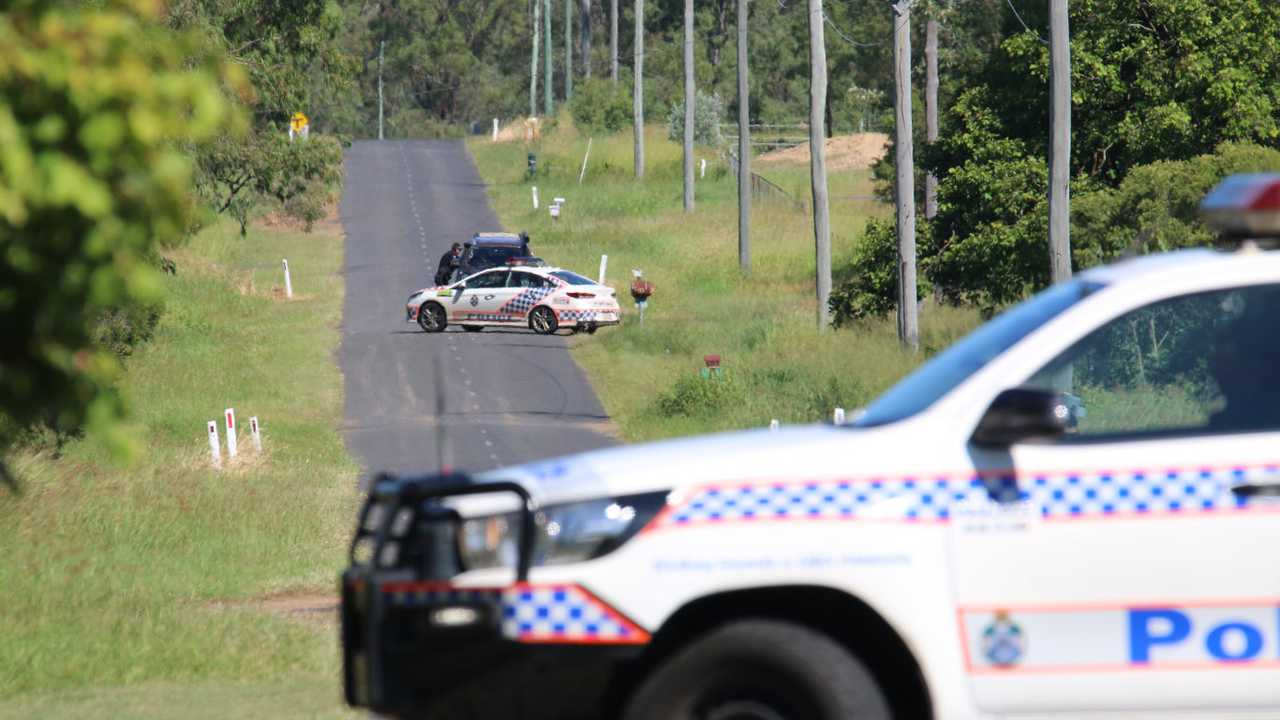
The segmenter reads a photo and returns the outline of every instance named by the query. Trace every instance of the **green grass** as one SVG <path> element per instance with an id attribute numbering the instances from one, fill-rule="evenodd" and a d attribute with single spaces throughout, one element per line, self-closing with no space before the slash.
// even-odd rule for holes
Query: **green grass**
<path id="1" fill-rule="evenodd" d="M 264 596 L 293 593 L 333 593 L 356 500 L 356 469 L 335 430 L 341 419 L 341 376 L 333 360 L 342 300 L 342 236 L 329 224 L 310 234 L 253 229 L 246 239 L 222 223 L 173 254 L 179 273 L 166 277 L 169 299 L 154 338 L 128 359 L 121 387 L 146 446 L 145 457 L 130 467 L 113 465 L 103 444 L 91 436 L 71 442 L 56 459 L 48 452 L 21 451 L 9 459 L 24 485 L 20 497 L 0 491 L 0 597 L 4 630 L 0 637 L 0 716 L 102 716 L 297 715 L 341 712 L 334 626 L 285 618 L 258 607 Z M 229 406 L 238 411 L 240 459 L 217 472 L 210 467 L 205 425 Z M 248 419 L 255 414 L 262 423 L 264 450 L 257 455 L 248 436 Z M 283 299 L 280 258 L 289 258 L 295 298 Z"/>
<path id="2" fill-rule="evenodd" d="M 601 254 L 609 254 L 608 282 L 617 289 L 626 313 L 624 326 L 573 339 L 573 351 L 626 439 L 639 440 L 769 424 L 773 417 L 785 422 L 813 422 L 829 417 L 833 407 L 855 408 L 865 404 L 933 352 L 945 346 L 978 324 L 976 312 L 926 304 L 921 317 L 923 352 L 916 356 L 899 348 L 893 318 L 858 323 L 840 331 L 817 332 L 812 221 L 810 213 L 784 202 L 757 202 L 752 213 L 752 267 L 747 278 L 738 269 L 736 182 L 725 163 L 707 150 L 698 151 L 708 162 L 707 177 L 697 183 L 695 214 L 682 213 L 681 151 L 658 127 L 646 133 L 646 175 L 643 181 L 633 179 L 631 133 L 593 139 L 585 182 L 577 184 L 587 140 L 563 120 L 534 147 L 473 139 L 469 147 L 489 185 L 492 203 L 507 229 L 528 229 L 535 254 L 595 278 Z M 880 203 L 856 198 L 873 192 L 869 170 L 849 170 L 830 175 L 833 258 L 838 270 L 857 244 L 867 217 L 891 211 Z M 799 201 L 810 202 L 809 166 L 767 166 L 760 170 Z M 640 268 L 657 287 L 641 327 L 627 291 L 633 268 Z M 706 354 L 720 354 L 728 382 L 713 391 L 696 380 Z M 539 176 L 532 184 L 524 179 L 526 152 L 538 152 Z M 561 220 L 550 220 L 545 204 L 558 195 L 567 199 Z M 538 185 L 543 209 L 532 210 L 530 184 Z"/>

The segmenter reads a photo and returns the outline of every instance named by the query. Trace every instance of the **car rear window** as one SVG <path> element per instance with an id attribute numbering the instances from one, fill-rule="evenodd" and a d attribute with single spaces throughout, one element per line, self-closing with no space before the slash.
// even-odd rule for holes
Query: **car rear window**
<path id="1" fill-rule="evenodd" d="M 596 285 L 595 281 L 589 279 L 573 272 L 560 270 L 550 274 L 572 285 Z"/>

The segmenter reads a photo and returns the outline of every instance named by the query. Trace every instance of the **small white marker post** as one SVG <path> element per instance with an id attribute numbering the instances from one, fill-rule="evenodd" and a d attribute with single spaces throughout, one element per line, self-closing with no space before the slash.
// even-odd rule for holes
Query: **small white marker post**
<path id="1" fill-rule="evenodd" d="M 845 409 L 838 407 L 834 409 L 833 416 L 833 423 L 836 425 L 843 425 L 845 422 Z"/>
<path id="2" fill-rule="evenodd" d="M 777 419 L 773 419 L 770 421 L 769 430 L 772 431 L 776 431 L 780 429 L 780 424 Z"/>
<path id="3" fill-rule="evenodd" d="M 700 178 L 705 178 L 706 163 L 706 159 L 702 158 L 700 161 Z"/>
<path id="4" fill-rule="evenodd" d="M 286 295 L 288 298 L 292 298 L 293 294 L 292 290 L 290 273 L 287 259 L 282 259 L 283 266 Z"/>
<path id="5" fill-rule="evenodd" d="M 533 209 L 536 210 L 540 207 L 539 206 L 538 191 L 537 186 L 532 186 L 532 199 Z"/>
<path id="6" fill-rule="evenodd" d="M 237 440 L 234 413 L 234 409 L 229 408 L 225 410 L 225 421 L 226 429 L 228 458 L 234 458 L 237 454 Z"/>
<path id="7" fill-rule="evenodd" d="M 604 286 L 608 259 L 608 254 L 603 254 L 600 261 L 598 279 L 598 284 Z"/>
<path id="8" fill-rule="evenodd" d="M 498 139 L 499 127 L 499 121 L 497 117 L 493 118 L 492 141 L 496 143 Z"/>
<path id="9" fill-rule="evenodd" d="M 587 164 L 593 138 L 589 138 L 588 144 L 585 152 L 579 179 L 579 184 L 582 184 L 587 166 Z"/>
<path id="10" fill-rule="evenodd" d="M 560 212 L 561 206 L 559 203 L 554 203 L 549 206 L 550 217 L 551 216 L 553 220 L 558 220 L 560 216 Z"/>
<path id="11" fill-rule="evenodd" d="M 261 438 L 257 416 L 252 416 L 250 419 L 251 436 L 255 451 L 260 453 L 262 449 Z"/>
<path id="12" fill-rule="evenodd" d="M 208 436 L 211 455 L 212 466 L 218 469 L 221 465 L 220 444 L 218 434 L 217 424 L 216 421 L 208 421 L 207 426 Z"/>

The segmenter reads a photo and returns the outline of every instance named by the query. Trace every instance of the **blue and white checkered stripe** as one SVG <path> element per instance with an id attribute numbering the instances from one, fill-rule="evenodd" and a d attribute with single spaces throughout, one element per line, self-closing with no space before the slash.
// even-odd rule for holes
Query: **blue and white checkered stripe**
<path id="1" fill-rule="evenodd" d="M 561 321 L 592 321 L 596 319 L 600 311 L 590 310 L 562 310 L 557 313 L 558 317 Z"/>
<path id="2" fill-rule="evenodd" d="M 526 314 L 544 298 L 556 291 L 559 288 L 533 288 L 525 290 L 509 301 L 500 308 L 500 312 Z"/>
<path id="3" fill-rule="evenodd" d="M 1044 518 L 1079 518 L 1131 514 L 1176 513 L 1200 513 L 1248 507 L 1249 499 L 1231 494 L 1230 487 L 1245 482 L 1280 482 L 1280 466 L 1253 468 L 1077 473 L 933 479 L 911 478 L 716 487 L 702 489 L 680 507 L 658 519 L 658 526 L 686 526 L 691 524 L 764 519 L 864 519 L 910 521 L 948 521 L 959 505 L 990 502 L 990 490 L 1029 503 Z"/>
<path id="4" fill-rule="evenodd" d="M 586 640 L 602 642 L 622 642 L 641 641 L 635 628 L 586 595 L 575 586 L 535 587 L 505 591 L 503 599 L 503 631 L 505 636 L 527 640 Z"/>
<path id="5" fill-rule="evenodd" d="M 393 607 L 422 607 L 445 606 L 455 603 L 497 603 L 501 606 L 503 635 L 511 639 L 528 642 L 568 642 L 641 643 L 649 641 L 648 635 L 578 587 L 570 585 L 538 586 L 525 585 L 506 588 L 459 588 L 438 584 L 407 583 L 402 586 L 392 585 L 388 591 Z"/>

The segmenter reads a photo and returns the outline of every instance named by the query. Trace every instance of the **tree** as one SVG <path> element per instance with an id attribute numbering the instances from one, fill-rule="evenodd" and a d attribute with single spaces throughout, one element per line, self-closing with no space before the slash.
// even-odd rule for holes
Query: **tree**
<path id="1" fill-rule="evenodd" d="M 1050 57 L 1051 115 L 1050 119 L 1051 151 L 1049 162 L 1049 191 L 1048 195 L 1050 260 L 1051 276 L 1054 283 L 1067 281 L 1071 276 L 1069 197 L 1071 130 L 1071 76 L 1067 0 L 1050 0 Z"/>
<path id="2" fill-rule="evenodd" d="M 750 273 L 750 210 L 751 206 L 750 183 L 750 133 L 748 67 L 748 0 L 737 0 L 737 54 L 738 148 L 738 236 L 740 271 L 744 274 Z"/>
<path id="3" fill-rule="evenodd" d="M 633 106 L 634 166 L 635 178 L 643 178 L 645 168 L 644 157 L 643 83 L 644 39 L 643 0 L 635 0 L 634 27 L 634 63 Z"/>
<path id="4" fill-rule="evenodd" d="M 696 103 L 693 58 L 693 27 L 694 21 L 693 0 L 684 0 L 684 106 L 683 157 L 684 191 L 683 195 L 684 211 L 690 214 L 694 209 L 694 166 L 693 148 L 695 128 L 695 107 Z"/>
<path id="5" fill-rule="evenodd" d="M 533 31 L 531 57 L 530 84 L 530 116 L 537 116 L 537 79 L 539 47 L 539 40 L 541 32 L 541 13 L 542 1 L 534 0 L 533 4 L 534 8 Z"/>
<path id="6" fill-rule="evenodd" d="M 939 24 L 937 19 L 938 9 L 930 6 L 926 27 L 926 91 L 925 95 L 926 115 L 926 142 L 931 145 L 938 140 L 938 37 Z M 931 219 L 937 214 L 937 176 L 931 171 L 926 174 L 925 205 L 925 219 Z"/>
<path id="7" fill-rule="evenodd" d="M 895 15 L 894 48 L 896 85 L 895 106 L 896 190 L 899 274 L 898 291 L 898 332 L 900 341 L 915 351 L 919 346 L 916 273 L 915 207 L 911 87 L 910 79 L 911 67 L 910 12 L 912 0 L 899 0 L 892 8 Z"/>
<path id="8" fill-rule="evenodd" d="M 548 118 L 554 117 L 553 89 L 553 49 L 551 11 L 551 0 L 543 0 L 544 4 L 543 13 L 543 32 L 546 46 L 544 56 L 544 115 Z"/>
<path id="9" fill-rule="evenodd" d="M 565 12 L 564 48 L 565 64 L 564 97 L 566 104 L 572 100 L 573 75 L 572 9 L 574 0 L 565 0 L 564 8 Z"/>
<path id="10" fill-rule="evenodd" d="M 618 19 L 619 13 L 618 0 L 611 0 L 610 24 L 611 22 L 610 45 L 611 67 L 611 81 L 616 85 L 618 81 Z"/>
<path id="11" fill-rule="evenodd" d="M 8 4 L 0 24 L 0 138 L 0 248 L 0 334 L 0 418 L 10 431 L 0 431 L 0 442 L 12 439 L 12 429 L 43 421 L 62 431 L 90 427 L 124 456 L 135 446 L 117 421 L 125 410 L 112 385 L 119 366 L 110 351 L 92 342 L 88 319 L 106 309 L 158 301 L 161 293 L 154 252 L 183 240 L 190 221 L 190 165 L 181 148 L 243 128 L 243 121 L 225 101 L 221 88 L 248 93 L 247 79 L 240 65 L 224 62 L 215 48 L 194 32 L 169 30 L 142 3 L 104 2 L 93 4 L 25 0 Z"/>
<path id="12" fill-rule="evenodd" d="M 590 79 L 592 75 L 591 53 L 592 47 L 591 4 L 591 0 L 580 0 L 579 14 L 580 22 L 579 35 L 580 55 L 582 59 L 583 73 L 584 79 Z"/>
<path id="13" fill-rule="evenodd" d="M 810 132 L 811 182 L 812 187 L 816 264 L 817 322 L 820 331 L 826 330 L 830 323 L 829 301 L 831 292 L 831 251 L 827 179 L 825 161 L 825 137 L 824 126 L 827 91 L 826 62 L 822 0 L 809 0 L 810 56 L 811 73 L 809 127 Z"/>

